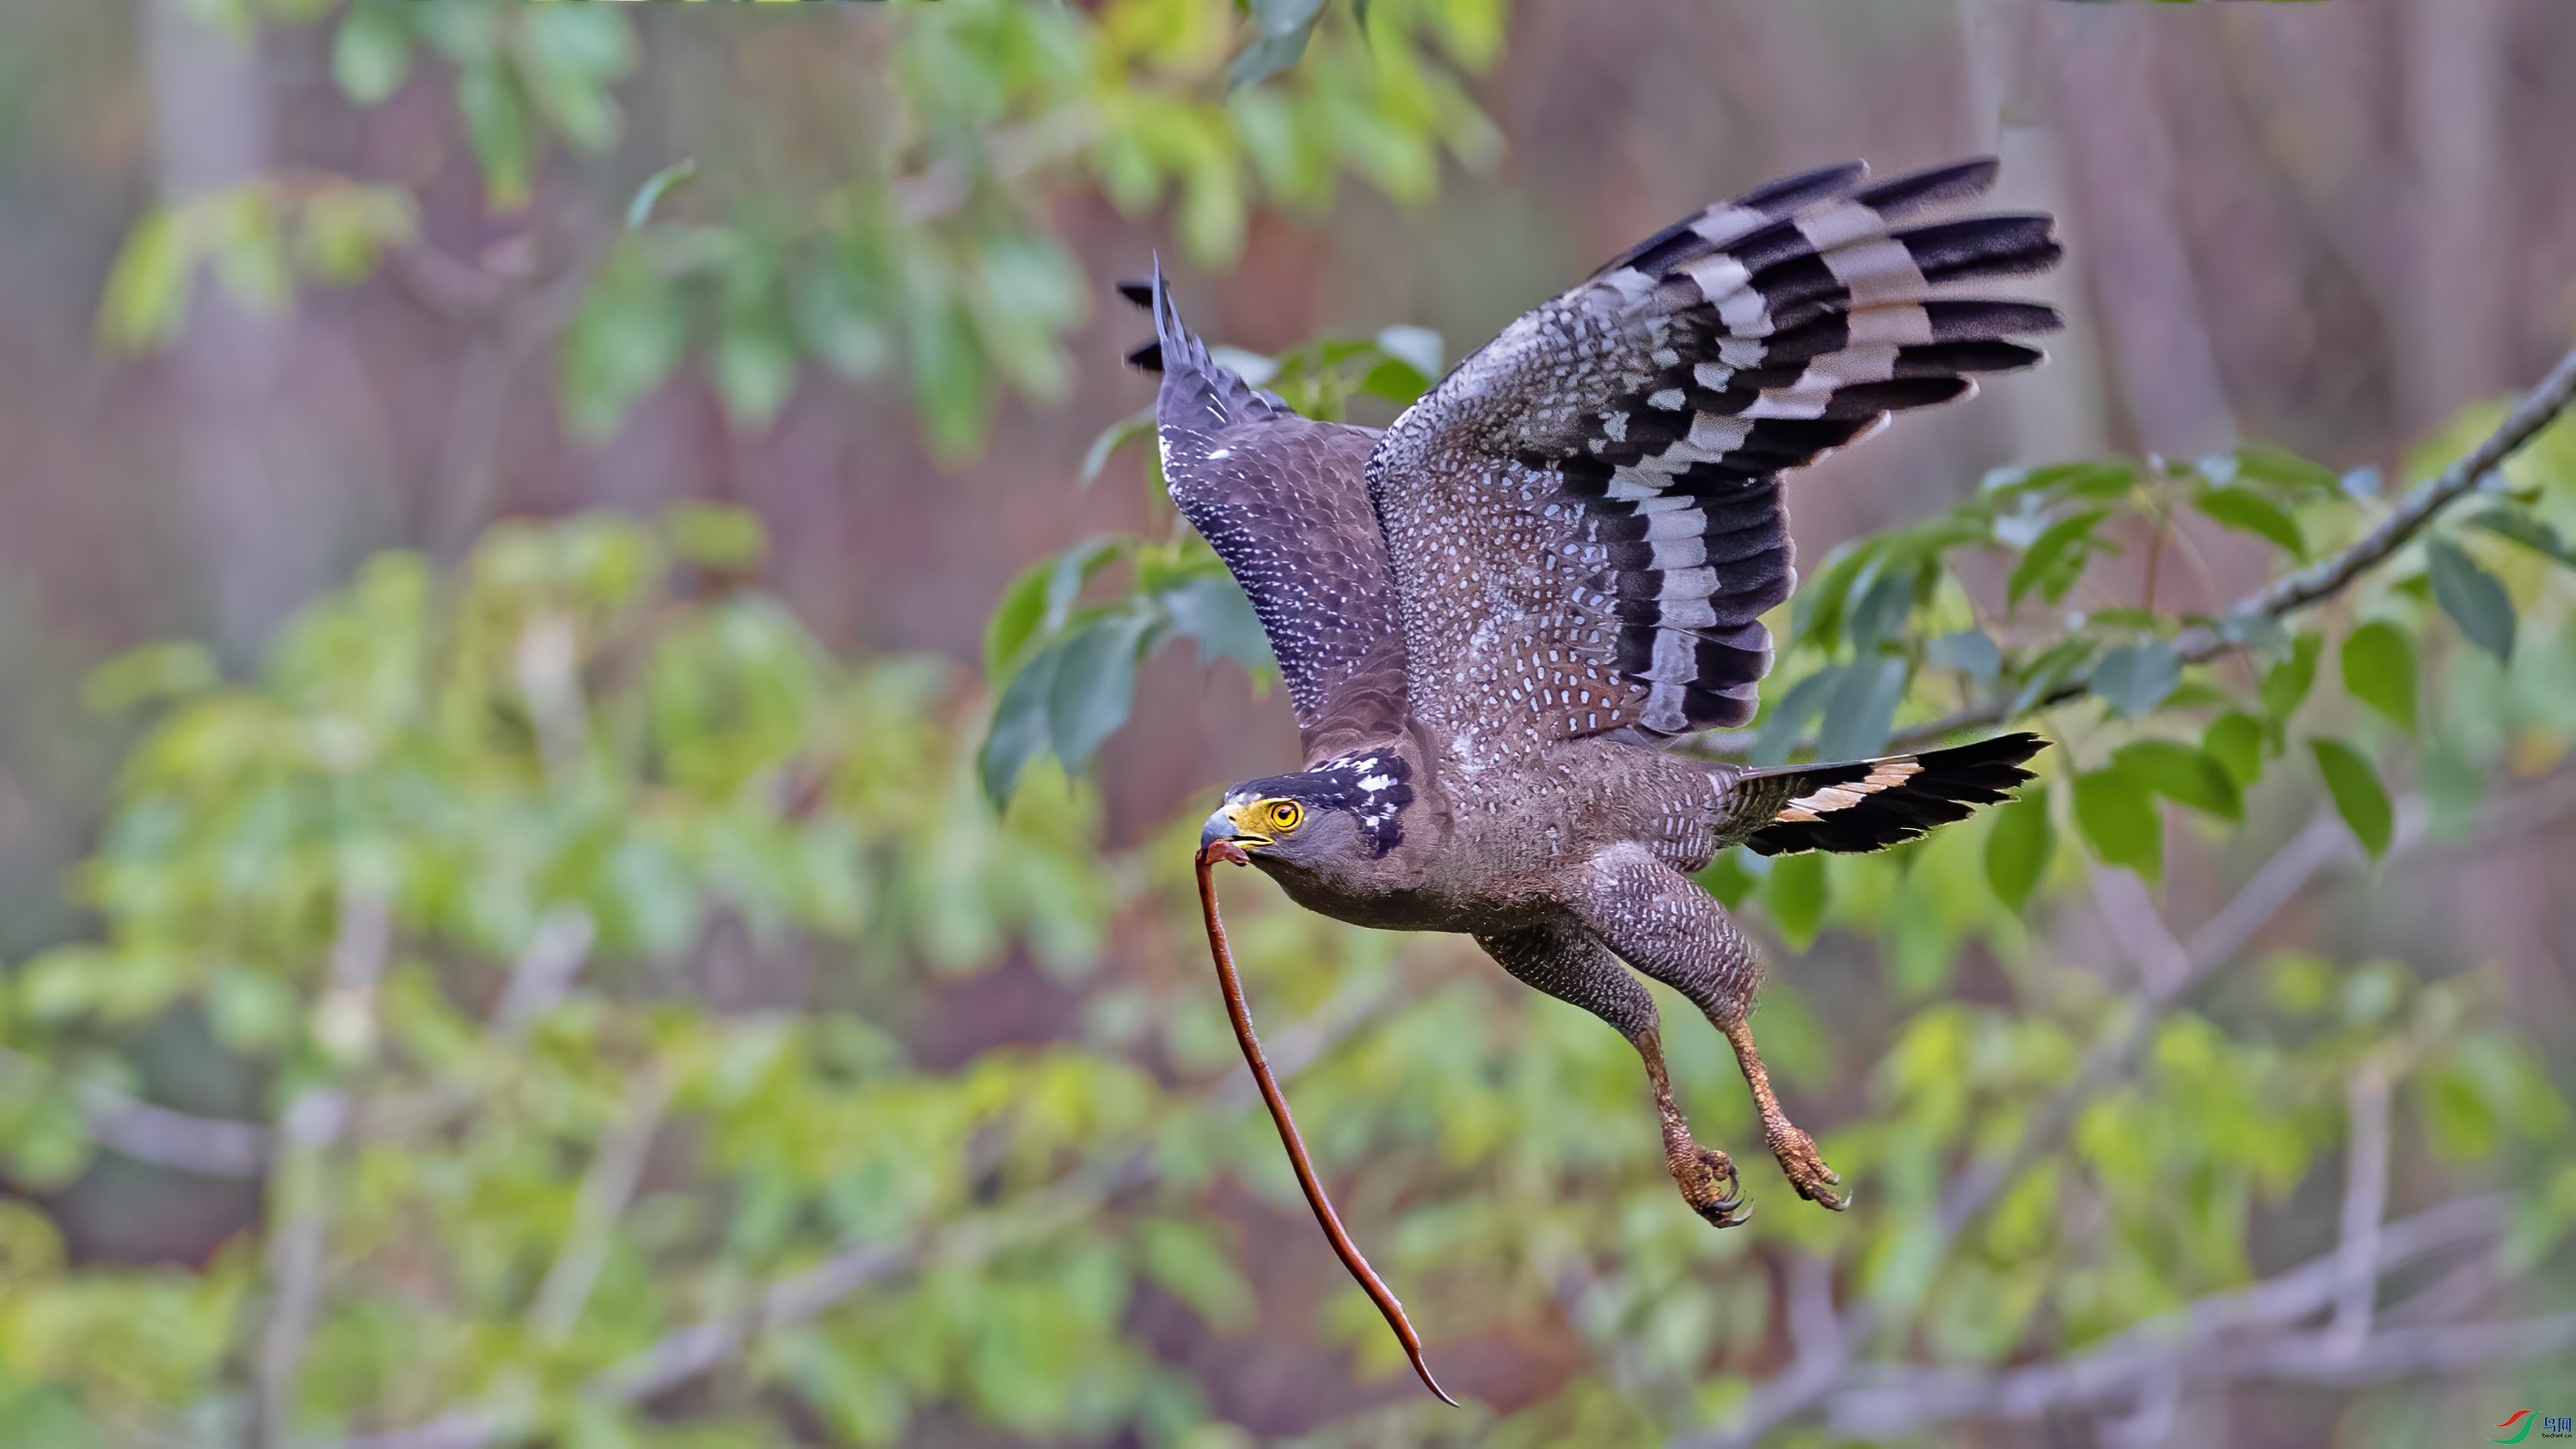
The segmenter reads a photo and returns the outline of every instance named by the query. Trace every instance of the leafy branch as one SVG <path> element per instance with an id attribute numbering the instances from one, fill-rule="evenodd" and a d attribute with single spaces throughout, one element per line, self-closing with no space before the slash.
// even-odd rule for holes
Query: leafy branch
<path id="1" fill-rule="evenodd" d="M 2212 623 L 2194 626 L 2172 642 L 2171 653 L 2181 664 L 2203 664 L 2266 635 L 2288 616 L 2334 597 L 2421 534 L 2446 507 L 2480 488 L 2504 463 L 2576 401 L 2576 351 L 2571 351 L 2522 399 L 2481 443 L 2406 495 L 2379 525 L 2331 557 L 2280 578 L 2229 608 Z M 2026 700 L 1980 706 L 1894 732 L 1887 741 L 1893 748 L 1916 748 L 1965 730 L 1998 724 L 2084 696 L 2100 683 L 2097 670 L 2076 670 Z M 2452 612 L 2473 637 L 2494 637 L 2493 627 L 2464 606 Z"/>

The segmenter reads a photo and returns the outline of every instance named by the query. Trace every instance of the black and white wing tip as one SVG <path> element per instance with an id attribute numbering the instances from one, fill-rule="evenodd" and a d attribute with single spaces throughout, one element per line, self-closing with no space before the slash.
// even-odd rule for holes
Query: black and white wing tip
<path id="1" fill-rule="evenodd" d="M 1939 826 L 1967 818 L 1977 806 L 2004 802 L 2013 788 L 2035 777 L 2020 766 L 2048 744 L 2040 736 L 2022 731 L 1951 749 L 1844 763 L 1786 767 L 1745 777 L 1787 777 L 1795 794 L 1744 842 L 1757 853 L 1771 855 L 1818 850 L 1846 853 L 1871 852 L 1915 838 Z"/>
<path id="2" fill-rule="evenodd" d="M 1757 620 L 1795 587 L 1775 478 L 1873 432 L 1894 413 L 1970 395 L 1976 374 L 2027 368 L 2043 355 L 2009 336 L 2057 329 L 2059 316 L 2044 304 L 1952 296 L 1950 283 L 2044 271 L 2062 255 L 2046 215 L 1988 215 L 1904 225 L 1924 211 L 1984 192 L 1997 175 L 1993 158 L 1979 158 L 1864 186 L 1867 168 L 1857 162 L 1793 176 L 1700 211 L 1639 244 L 1594 275 L 1591 288 L 1644 325 L 1633 354 L 1619 358 L 1625 380 L 1565 437 L 1551 439 L 1524 461 L 1556 469 L 1590 515 L 1590 538 L 1610 547 L 1590 602 L 1616 617 L 1621 673 L 1652 688 L 1637 723 L 1655 737 L 1747 721 L 1757 708 L 1756 683 L 1768 669 L 1771 640 Z"/>

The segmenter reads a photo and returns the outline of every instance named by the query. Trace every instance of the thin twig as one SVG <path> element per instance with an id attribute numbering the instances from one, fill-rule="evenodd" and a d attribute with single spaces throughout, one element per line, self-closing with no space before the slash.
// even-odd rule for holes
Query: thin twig
<path id="1" fill-rule="evenodd" d="M 2387 1193 L 2390 1146 L 2391 1063 L 2374 1053 L 2352 1069 L 2347 1080 L 2348 1111 L 2347 1184 L 2339 1222 L 2339 1278 L 2332 1320 L 2327 1332 L 2328 1340 L 2348 1355 L 2361 1353 L 2371 1332 L 2377 1289 L 2378 1248 Z"/>
<path id="2" fill-rule="evenodd" d="M 325 1294 L 330 1204 L 327 1153 L 344 1136 L 351 1114 L 350 1096 L 335 1087 L 316 1087 L 297 1097 L 279 1118 L 279 1149 L 268 1184 L 267 1209 L 273 1224 L 266 1252 L 269 1299 L 254 1367 L 256 1443 L 263 1449 L 286 1449 L 299 1398 L 302 1366 Z M 391 904 L 383 890 L 344 882 L 329 965 L 329 983 L 317 1008 L 314 1034 L 343 1077 L 371 1056 L 377 1035 L 376 997 L 391 951 Z"/>
<path id="3" fill-rule="evenodd" d="M 641 1177 L 652 1142 L 677 1087 L 677 1074 L 657 1059 L 647 1063 L 630 1078 L 619 1118 L 603 1135 L 591 1166 L 578 1190 L 572 1226 L 528 1313 L 529 1328 L 541 1343 L 556 1344 L 568 1337 L 586 1306 L 613 1245 L 615 1229 Z"/>
<path id="4" fill-rule="evenodd" d="M 531 1022 L 560 1001 L 578 975 L 596 940 L 596 923 L 590 911 L 578 905 L 566 904 L 549 909 L 540 919 L 492 1013 L 490 1031 L 506 1040 L 523 1034 Z"/>
<path id="5" fill-rule="evenodd" d="M 2556 1352 L 2575 1341 L 2576 1314 L 2512 1323 L 2399 1328 L 2366 1335 L 2357 1348 L 2338 1346 L 2331 1333 L 2279 1333 L 2332 1307 L 2349 1268 L 2340 1248 L 2251 1287 L 2214 1294 L 2060 1360 L 1997 1372 L 1883 1364 L 1830 1396 L 1829 1428 L 1836 1435 L 1870 1438 L 1919 1435 L 1931 1421 L 1953 1418 L 2029 1419 L 2069 1410 L 2110 1406 L 2173 1385 L 2260 1378 L 2349 1383 L 2374 1381 L 2452 1365 L 2469 1347 L 2511 1346 L 2510 1358 Z M 2374 1283 L 2419 1261 L 2495 1239 L 2509 1223 L 2509 1204 L 2501 1195 L 2455 1200 L 2388 1226 L 2378 1234 L 2369 1279 Z"/>
<path id="6" fill-rule="evenodd" d="M 215 1177 L 258 1178 L 268 1172 L 275 1138 L 270 1128 L 258 1123 L 196 1116 L 148 1103 L 99 1082 L 81 1081 L 73 1087 L 91 1137 L 98 1145 L 151 1165 Z M 0 1062 L 11 1070 L 37 1067 L 33 1061 L 17 1053 L 0 1051 Z"/>

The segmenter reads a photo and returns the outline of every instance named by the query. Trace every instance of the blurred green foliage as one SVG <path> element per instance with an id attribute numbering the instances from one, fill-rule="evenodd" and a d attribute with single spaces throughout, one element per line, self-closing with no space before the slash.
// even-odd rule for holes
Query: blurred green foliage
<path id="1" fill-rule="evenodd" d="M 981 799 L 964 728 L 978 695 L 929 660 L 835 661 L 756 586 L 759 528 L 747 515 L 691 504 L 648 526 L 604 515 L 496 530 L 452 576 L 389 554 L 293 624 L 256 681 L 222 682 L 190 650 L 155 649 L 101 673 L 100 703 L 159 711 L 121 778 L 118 808 L 80 887 L 106 932 L 31 960 L 9 978 L 0 1138 L 20 1183 L 63 1183 L 89 1160 L 84 1091 L 137 1085 L 124 1054 L 154 1021 L 196 1017 L 253 1077 L 284 1132 L 270 1166 L 270 1235 L 317 1223 L 327 1247 L 291 1408 L 300 1435 L 400 1428 L 470 1409 L 504 1442 L 768 1444 L 783 1400 L 857 1444 L 890 1443 L 931 1407 L 1041 1440 L 1136 1430 L 1151 1444 L 1216 1443 L 1204 1392 L 1135 1336 L 1138 1294 L 1167 1294 L 1215 1334 L 1246 1327 L 1253 1304 L 1221 1175 L 1292 1214 L 1298 1198 L 1196 969 L 1178 833 L 1120 861 L 1097 853 L 1088 791 L 1039 761 L 998 818 Z M 2020 906 L 2079 886 L 2087 779 L 2141 779 L 2224 828 L 2296 805 L 2299 777 L 2184 785 L 2188 719 L 2229 705 L 2213 685 L 2131 727 L 2104 720 L 2064 740 L 2076 791 L 2052 790 L 1884 856 L 1733 860 L 1742 893 L 1789 939 L 1832 930 L 1870 944 L 1887 1010 L 1862 1032 L 1777 979 L 1761 1027 L 1792 1089 L 1867 1084 L 1823 1146 L 1859 1191 L 1850 1215 L 1768 1211 L 1743 1232 L 1712 1234 L 1671 1201 L 1627 1047 L 1588 1018 L 1479 969 L 1462 950 L 1342 928 L 1236 882 L 1238 946 L 1321 1160 L 1437 1343 L 1484 1325 L 1566 1315 L 1601 1369 L 1506 1422 L 1406 1404 L 1368 1430 L 1414 1442 L 1641 1443 L 1725 1409 L 1769 1336 L 1770 1253 L 1827 1253 L 1863 1295 L 1954 1363 L 2090 1342 L 2249 1276 L 2248 1228 L 2340 1151 L 2345 1078 L 2364 1061 L 2394 1061 L 2417 1151 L 2531 1194 L 2526 1254 L 2555 1242 L 2571 1211 L 2568 1109 L 2479 976 L 2427 981 L 2401 963 L 2282 956 L 2153 1025 L 2139 1074 L 2098 1097 L 1954 1245 L 1925 1234 L 1955 1164 L 2007 1152 L 2139 1006 L 2026 928 Z M 201 1270 L 69 1269 L 43 1216 L 0 1212 L 0 1438 L 73 1445 L 222 1430 L 244 1419 L 285 1288 L 272 1248 L 237 1242 Z M 2565 676 L 2532 684 L 2433 636 L 2421 646 L 2470 672 L 2433 698 L 2420 747 L 2312 688 L 2256 730 L 2448 753 L 2481 772 L 2471 718 L 2528 739 L 2576 740 Z M 1019 951 L 1072 987 L 1084 1005 L 1055 1042 L 925 1068 L 905 1041 L 939 980 Z M 644 1413 L 618 1389 L 672 1333 L 752 1313 L 703 1411 Z M 1676 1052 L 1686 1104 L 1717 1141 L 1753 1128 L 1722 1052 Z M 812 981 L 805 1010 L 726 1008 L 704 974 L 730 960 Z M 1402 1371 L 1365 1301 L 1337 1288 L 1313 1328 L 1378 1374 Z M 2537 559 L 2515 575 L 2536 637 L 2564 651 L 2569 582 Z M 531 994 L 544 939 L 574 921 L 589 948 L 556 992 Z M 1952 997 L 1950 977 L 1971 953 L 2001 968 L 2010 1004 Z M 795 1313 L 759 1313 L 815 1272 L 848 1284 Z M 1105 948 L 1118 922 L 1169 921 L 1167 946 Z M 320 1102 L 335 1114 L 307 1141 L 290 1129 Z"/>
<path id="2" fill-rule="evenodd" d="M 295 620 L 255 678 L 227 680 L 191 645 L 137 651 L 92 677 L 92 707 L 149 717 L 78 891 L 97 938 L 13 965 L 0 1004 L 0 1154 L 26 1191 L 70 1183 L 138 1094 L 148 1032 L 201 1026 L 257 1095 L 267 1129 L 261 1226 L 195 1269 L 71 1266 L 54 1222 L 23 1200 L 0 1201 L 0 1441 L 64 1446 L 302 1440 L 447 1423 L 493 1444 L 764 1446 L 799 1431 L 888 1445 L 928 1425 L 1042 1441 L 1242 1442 L 1150 1331 L 1174 1312 L 1202 1338 L 1262 1327 L 1238 1186 L 1293 1221 L 1303 1209 L 1199 970 L 1180 833 L 1105 855 L 1083 763 L 1129 715 L 1137 662 L 1179 638 L 1260 674 L 1268 657 L 1239 592 L 1184 527 L 1089 541 L 1027 569 L 996 606 L 980 680 L 931 659 L 834 659 L 758 583 L 765 541 L 750 515 L 694 504 L 655 517 L 503 525 L 453 571 L 388 554 Z M 2291 628 L 2175 613 L 2126 564 L 2191 569 L 2190 516 L 2293 564 L 2337 549 L 2386 514 L 2384 483 L 2261 449 L 2191 462 L 2104 460 L 2002 471 L 1956 510 L 1837 549 L 1773 626 L 1786 642 L 1751 752 L 1856 755 L 1959 710 L 2034 718 L 2058 745 L 2020 802 L 1872 858 L 1721 856 L 1709 887 L 1831 975 L 1775 977 L 1758 1028 L 1788 1089 L 1830 1105 L 1822 1146 L 1857 1192 L 1840 1218 L 1774 1199 L 1746 1230 L 1712 1234 L 1672 1200 L 1630 1050 L 1591 1018 L 1504 981 L 1460 944 L 1362 933 L 1290 908 L 1255 877 L 1230 878 L 1237 950 L 1322 1167 L 1435 1347 L 1496 1327 L 1573 1340 L 1572 1378 L 1509 1416 L 1401 1398 L 1314 1443 L 1643 1444 L 1728 1419 L 1779 1362 L 1775 1278 L 1810 1254 L 1880 1314 L 1879 1349 L 1944 1366 L 2027 1363 L 2077 1350 L 2253 1276 L 2256 1224 L 2340 1173 L 2357 1073 L 2394 1080 L 2397 1155 L 2419 1191 L 2492 1187 L 2514 1202 L 2513 1266 L 2548 1264 L 2576 1215 L 2565 1088 L 2482 972 L 2444 974 L 2375 954 L 2254 953 L 2173 1002 L 2151 1002 L 2051 929 L 2104 864 L 2155 878 L 2177 837 L 2232 860 L 2329 808 L 2376 857 L 2427 849 L 2576 743 L 2576 429 L 2561 423 L 2430 535 Z M 582 271 L 559 362 L 566 419 L 597 436 L 692 358 L 747 425 L 774 415 L 806 365 L 905 382 L 935 448 L 960 457 L 982 440 L 1000 392 L 1055 396 L 1088 287 L 1048 222 L 1052 190 L 1080 181 L 1136 215 L 1164 208 L 1195 260 L 1230 260 L 1255 201 L 1316 209 L 1345 172 L 1403 198 L 1494 146 L 1462 80 L 1494 57 L 1502 8 L 1482 0 L 1111 0 L 1100 7 L 943 0 L 876 14 L 887 58 L 825 185 L 659 155 Z M 233 25 L 329 23 L 333 79 L 366 106 L 416 82 L 447 87 L 495 210 L 539 204 L 551 150 L 608 158 L 637 33 L 619 8 L 227 0 L 204 7 Z M 117 262 L 99 312 L 107 342 L 148 348 L 176 336 L 201 273 L 257 306 L 360 275 L 416 226 L 405 192 L 340 178 L 270 179 L 147 214 Z M 1398 330 L 1235 362 L 1314 416 L 1409 402 L 1441 369 L 1439 339 Z M 1044 974 L 1075 1003 L 1047 1040 L 944 1061 L 918 1036 L 952 983 L 1009 962 Z M 1710 1140 L 1749 1148 L 1754 1125 L 1724 1053 L 1675 1029 L 1684 1103 Z M 1301 1334 L 1347 1348 L 1364 1376 L 1403 1370 L 1367 1301 L 1339 1281 Z M 1941 1194 L 1972 1166 L 2018 1165 L 1955 1239 L 1937 1230 Z M 2426 441 L 2410 482 L 2484 435 L 2491 408 Z M 2093 1081 L 2085 1065 L 2134 1033 L 2136 1070 Z M 1103 435 L 1086 478 L 1144 435 L 1134 418 Z M 2177 642 L 2199 627 L 2242 647 L 2203 665 Z"/>
<path id="3" fill-rule="evenodd" d="M 1368 6 L 1264 4 L 1242 19 L 1229 0 L 1116 0 L 1092 9 L 1027 0 L 898 0 L 847 20 L 890 52 L 870 88 L 829 115 L 829 173 L 781 187 L 776 156 L 815 150 L 790 138 L 818 119 L 783 106 L 728 116 L 727 164 L 706 166 L 685 215 L 656 221 L 650 204 L 626 208 L 632 224 L 584 259 L 581 297 L 558 354 L 563 413 L 579 435 L 602 438 L 688 358 L 700 358 L 734 421 L 758 429 L 777 414 L 808 358 L 850 379 L 902 378 L 934 452 L 958 460 L 980 449 L 1002 392 L 1053 400 L 1067 384 L 1061 336 L 1088 313 L 1090 287 L 1050 224 L 1049 201 L 1069 182 L 1089 182 L 1130 216 L 1163 211 L 1193 261 L 1219 267 L 1238 255 L 1256 201 L 1316 214 L 1348 173 L 1403 201 L 1429 195 L 1444 156 L 1477 167 L 1493 159 L 1497 136 L 1464 87 L 1498 52 L 1502 0 L 1379 0 Z M 241 26 L 258 17 L 332 24 L 331 75 L 353 104 L 382 105 L 431 62 L 448 87 L 495 213 L 528 207 L 549 146 L 600 157 L 621 138 L 614 84 L 636 66 L 635 19 L 618 6 L 234 0 L 216 13 Z M 377 247 L 410 239 L 407 207 L 368 217 L 294 215 L 294 247 L 280 242 L 278 209 L 258 187 L 214 197 L 174 198 L 131 232 L 101 312 L 101 335 L 123 347 L 162 346 L 185 325 L 190 277 L 209 264 L 238 296 L 275 306 L 304 273 L 339 282 L 364 272 Z M 326 259 L 299 272 L 278 259 L 299 247 Z M 381 188 L 341 182 L 340 191 L 377 198 Z M 768 23 L 818 25 L 812 11 Z"/>

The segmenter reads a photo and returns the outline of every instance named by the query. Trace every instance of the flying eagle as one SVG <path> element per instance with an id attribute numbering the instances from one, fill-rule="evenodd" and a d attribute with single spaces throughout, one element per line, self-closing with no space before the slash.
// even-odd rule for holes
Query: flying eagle
<path id="1" fill-rule="evenodd" d="M 1671 1176 L 1692 1210 L 1722 1229 L 1749 1211 L 1729 1156 L 1694 1140 L 1670 1092 L 1653 998 L 1625 966 L 1676 989 L 1728 1038 L 1757 1105 L 1767 1147 L 1802 1198 L 1839 1210 L 1838 1177 L 1779 1106 L 1748 1026 L 1761 966 L 1753 943 L 1691 875 L 1734 843 L 1765 853 L 1877 851 L 2005 798 L 2042 742 L 2028 733 L 1913 755 L 1757 769 L 1678 756 L 1664 747 L 1699 730 L 1749 723 L 1774 651 L 1762 619 L 1796 584 L 1781 476 L 1911 410 L 1970 394 L 1975 374 L 2022 369 L 2041 355 L 2011 338 L 2061 325 L 2045 305 L 1957 296 L 1951 283 L 2045 270 L 2062 256 L 2047 215 L 1935 215 L 1992 185 L 1997 163 L 1982 158 L 1872 184 L 1859 163 L 1798 174 L 1701 211 L 1641 243 L 1471 354 L 1384 431 L 1307 419 L 1217 362 L 1183 324 L 1160 275 L 1128 294 L 1152 310 L 1158 337 L 1133 359 L 1162 373 L 1156 417 L 1169 494 L 1245 588 L 1274 649 L 1302 736 L 1304 769 L 1233 786 L 1203 828 L 1200 858 L 1249 859 L 1303 906 L 1364 927 L 1465 933 L 1519 980 L 1598 1015 L 1642 1055 Z M 1389 1294 L 1380 1305 L 1416 1348 Z"/>

